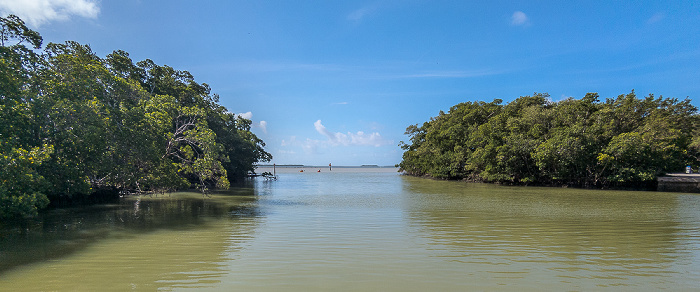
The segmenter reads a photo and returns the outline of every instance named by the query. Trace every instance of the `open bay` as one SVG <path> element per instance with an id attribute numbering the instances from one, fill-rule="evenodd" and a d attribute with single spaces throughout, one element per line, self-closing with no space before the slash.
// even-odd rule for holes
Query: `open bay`
<path id="1" fill-rule="evenodd" d="M 424 179 L 399 175 L 394 168 L 304 168 L 277 168 L 278 181 L 259 178 L 208 197 L 193 193 L 123 198 L 117 205 L 53 210 L 24 225 L 4 227 L 0 239 L 0 290 L 25 291 L 165 290 L 334 291 L 595 290 L 700 290 L 700 195 L 693 194 L 502 186 Z"/>

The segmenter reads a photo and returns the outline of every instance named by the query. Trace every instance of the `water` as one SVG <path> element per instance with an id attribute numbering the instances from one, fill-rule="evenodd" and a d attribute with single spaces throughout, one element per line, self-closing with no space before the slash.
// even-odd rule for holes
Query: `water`
<path id="1" fill-rule="evenodd" d="M 509 187 L 422 179 L 397 175 L 394 168 L 306 168 L 302 174 L 297 168 L 277 168 L 278 181 L 258 179 L 223 193 L 207 197 L 194 193 L 178 193 L 163 197 L 126 198 L 116 205 L 54 211 L 21 226 L 4 227 L 0 239 L 0 291 L 64 290 L 73 291 L 133 290 L 290 291 L 449 291 L 480 290 L 516 291 L 530 290 L 700 290 L 700 195 L 690 194 L 586 190 L 553 188 Z"/>

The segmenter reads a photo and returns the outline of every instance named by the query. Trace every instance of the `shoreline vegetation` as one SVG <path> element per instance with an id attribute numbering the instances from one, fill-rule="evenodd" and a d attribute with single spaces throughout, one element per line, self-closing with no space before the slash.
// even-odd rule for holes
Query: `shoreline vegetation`
<path id="1" fill-rule="evenodd" d="M 228 111 L 206 83 L 198 83 L 189 72 L 177 70 L 166 65 L 158 65 L 149 59 L 134 63 L 127 52 L 117 50 L 103 58 L 96 55 L 89 46 L 70 41 L 61 44 L 50 43 L 42 48 L 43 40 L 39 33 L 28 28 L 19 17 L 11 15 L 0 20 L 0 220 L 36 216 L 38 211 L 47 207 L 110 202 L 121 195 L 165 192 L 195 188 L 204 193 L 213 188 L 227 189 L 230 182 L 245 178 L 257 163 L 270 161 L 272 156 L 264 150 L 265 143 L 250 131 L 252 122 Z"/>
<path id="2" fill-rule="evenodd" d="M 580 99 L 569 98 L 558 102 L 551 101 L 546 93 L 524 96 L 504 105 L 500 99 L 489 102 L 464 102 L 451 107 L 448 113 L 443 112 L 420 125 L 411 125 L 405 130 L 410 140 L 399 144 L 404 151 L 399 169 L 407 175 L 440 179 L 513 185 L 568 186 L 586 188 L 656 189 L 656 178 L 667 173 L 683 171 L 688 164 L 697 166 L 700 159 L 700 119 L 696 108 L 690 104 L 690 100 L 649 96 L 640 99 L 633 92 L 600 102 L 598 94 L 590 93 Z"/>
<path id="3" fill-rule="evenodd" d="M 89 46 L 72 41 L 42 45 L 43 39 L 39 33 L 28 28 L 19 17 L 11 15 L 0 20 L 0 220 L 35 216 L 43 208 L 110 202 L 122 195 L 162 193 L 195 188 L 206 194 L 211 188 L 227 189 L 230 183 L 247 177 L 258 167 L 274 167 L 258 163 L 271 161 L 272 155 L 264 150 L 265 143 L 250 131 L 252 122 L 228 111 L 206 83 L 198 83 L 190 73 L 155 63 L 149 59 L 134 63 L 127 52 L 117 50 L 104 57 L 97 56 Z M 571 186 L 589 188 L 653 188 L 657 177 L 669 172 L 676 172 L 700 161 L 700 117 L 690 100 L 649 96 L 639 99 L 633 92 L 600 102 L 598 94 L 590 93 L 580 99 L 569 98 L 554 103 L 546 93 L 524 96 L 504 105 L 501 100 L 461 103 L 420 125 L 411 125 L 405 130 L 411 141 L 398 144 L 404 151 L 401 163 L 394 166 L 367 165 L 334 167 L 386 168 L 397 167 L 403 174 L 429 178 L 518 185 Z M 322 168 L 326 166 L 276 165 L 280 167 L 303 167 Z"/>

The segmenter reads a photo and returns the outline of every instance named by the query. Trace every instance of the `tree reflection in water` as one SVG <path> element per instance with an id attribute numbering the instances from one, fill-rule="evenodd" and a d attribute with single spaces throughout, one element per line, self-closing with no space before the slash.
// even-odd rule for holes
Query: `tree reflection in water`
<path id="1" fill-rule="evenodd" d="M 246 186 L 204 197 L 198 193 L 178 193 L 156 197 L 147 196 L 122 198 L 118 204 L 51 210 L 32 220 L 7 224 L 0 229 L 0 274 L 9 274 L 15 268 L 42 261 L 61 259 L 62 266 L 68 265 L 64 273 L 78 275 L 85 271 L 111 273 L 122 280 L 114 282 L 121 284 L 128 283 L 144 288 L 171 287 L 175 285 L 198 285 L 212 280 L 215 275 L 226 272 L 221 267 L 230 251 L 251 237 L 261 217 L 252 187 Z M 53 276 L 53 281 L 64 282 L 64 286 L 79 289 L 94 287 L 98 288 L 105 283 L 92 283 L 88 280 L 82 279 L 72 286 L 71 278 L 57 269 L 49 271 L 43 269 L 44 278 Z M 27 280 L 26 287 L 34 287 L 40 290 L 52 288 Z M 136 277 L 136 281 L 125 281 L 124 277 Z M 96 250 L 104 250 L 99 254 L 90 254 Z"/>
<path id="2" fill-rule="evenodd" d="M 536 278 L 544 275 L 553 276 L 564 282 L 595 278 L 598 286 L 612 286 L 640 279 L 663 285 L 676 271 L 672 267 L 686 264 L 683 258 L 685 247 L 678 243 L 690 241 L 684 231 L 684 218 L 677 217 L 683 204 L 698 205 L 700 198 L 696 196 L 683 196 L 691 202 L 679 202 L 680 196 L 653 192 L 608 191 L 552 188 L 508 187 L 482 184 L 470 184 L 407 178 L 405 187 L 409 190 L 409 217 L 421 235 L 428 239 L 437 256 L 464 263 L 464 267 L 485 278 L 494 277 Z M 697 227 L 698 221 L 687 223 Z"/>

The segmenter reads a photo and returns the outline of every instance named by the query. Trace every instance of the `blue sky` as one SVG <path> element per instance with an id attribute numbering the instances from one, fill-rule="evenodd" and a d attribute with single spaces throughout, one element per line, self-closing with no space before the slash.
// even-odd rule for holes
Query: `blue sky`
<path id="1" fill-rule="evenodd" d="M 603 99 L 634 91 L 640 96 L 651 94 L 692 99 L 695 106 L 700 105 L 700 1 L 370 1 L 296 1 L 24 0 L 0 0 L 0 13 L 16 13 L 44 37 L 45 43 L 72 40 L 89 45 L 102 57 L 117 49 L 127 51 L 136 62 L 148 58 L 160 64 L 191 72 L 197 81 L 209 84 L 228 109 L 253 120 L 255 133 L 265 141 L 277 164 L 336 165 L 392 165 L 400 162 L 402 152 L 396 144 L 408 138 L 402 134 L 407 126 L 424 122 L 460 102 L 501 99 L 507 102 L 535 92 L 547 92 L 555 102 L 568 97 L 581 98 L 588 92 L 598 92 Z"/>

